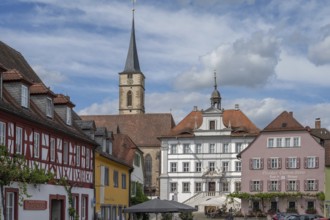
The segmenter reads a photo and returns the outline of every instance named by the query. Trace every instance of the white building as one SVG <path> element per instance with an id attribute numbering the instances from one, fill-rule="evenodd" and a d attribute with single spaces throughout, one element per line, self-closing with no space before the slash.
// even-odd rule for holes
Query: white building
<path id="1" fill-rule="evenodd" d="M 241 189 L 241 161 L 236 158 L 237 154 L 251 143 L 259 132 L 259 130 L 236 105 L 235 109 L 227 110 L 221 109 L 221 97 L 215 82 L 214 90 L 211 97 L 211 107 L 206 110 L 198 110 L 196 106 L 177 126 L 172 129 L 170 134 L 161 137 L 161 162 L 160 185 L 160 199 L 173 199 L 194 206 L 196 206 L 213 197 L 218 197 Z"/>

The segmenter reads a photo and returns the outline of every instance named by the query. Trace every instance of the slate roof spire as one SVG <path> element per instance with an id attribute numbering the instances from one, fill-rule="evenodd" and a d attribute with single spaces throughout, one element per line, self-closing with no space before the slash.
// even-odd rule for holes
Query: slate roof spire
<path id="1" fill-rule="evenodd" d="M 216 107 L 217 109 L 221 109 L 221 97 L 220 93 L 217 88 L 216 75 L 216 71 L 214 71 L 214 91 L 212 92 L 211 99 L 211 105 L 212 107 Z"/>
<path id="2" fill-rule="evenodd" d="M 132 20 L 132 25 L 130 42 L 127 56 L 126 61 L 125 68 L 123 72 L 141 72 L 139 62 L 136 44 L 135 33 L 134 14 L 135 9 L 133 4 L 132 15 L 133 13 Z"/>

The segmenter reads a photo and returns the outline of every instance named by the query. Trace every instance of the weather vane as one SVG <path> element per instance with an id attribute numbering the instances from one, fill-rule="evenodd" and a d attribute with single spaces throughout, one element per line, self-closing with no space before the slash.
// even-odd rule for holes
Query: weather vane
<path id="1" fill-rule="evenodd" d="M 131 0 L 132 2 L 132 10 L 134 14 L 135 8 L 135 4 L 136 0 Z"/>

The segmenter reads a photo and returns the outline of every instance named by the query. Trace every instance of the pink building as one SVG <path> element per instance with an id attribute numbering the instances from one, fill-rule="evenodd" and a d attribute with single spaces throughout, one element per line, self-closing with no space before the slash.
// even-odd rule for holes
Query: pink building
<path id="1" fill-rule="evenodd" d="M 250 195 L 248 199 L 242 199 L 242 212 L 244 215 L 255 214 L 258 212 L 267 213 L 277 210 L 281 212 L 316 213 L 323 214 L 323 203 L 319 200 L 317 195 L 321 192 L 324 192 L 324 149 L 310 134 L 293 116 L 292 112 L 288 112 L 284 111 L 267 126 L 261 132 L 257 138 L 243 151 L 237 156 L 241 158 L 242 164 L 242 192 L 246 192 Z"/>

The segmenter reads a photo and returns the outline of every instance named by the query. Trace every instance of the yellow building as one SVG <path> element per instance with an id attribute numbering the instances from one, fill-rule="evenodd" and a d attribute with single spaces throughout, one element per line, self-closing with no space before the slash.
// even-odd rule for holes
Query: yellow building
<path id="1" fill-rule="evenodd" d="M 100 219 L 112 220 L 125 219 L 122 213 L 123 209 L 129 206 L 130 190 L 130 175 L 133 169 L 132 162 L 132 155 L 135 155 L 134 143 L 125 135 L 107 135 L 107 132 L 105 128 L 97 128 L 95 135 L 95 139 L 102 144 L 95 152 L 95 211 Z"/>

